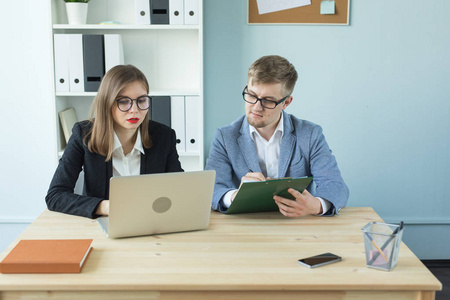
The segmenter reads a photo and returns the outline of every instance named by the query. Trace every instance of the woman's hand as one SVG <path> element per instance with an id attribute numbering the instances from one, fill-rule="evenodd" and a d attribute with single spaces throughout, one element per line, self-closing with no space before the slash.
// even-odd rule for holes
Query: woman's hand
<path id="1" fill-rule="evenodd" d="M 108 216 L 109 214 L 109 200 L 105 200 L 101 201 L 97 208 L 96 213 L 98 215 Z"/>

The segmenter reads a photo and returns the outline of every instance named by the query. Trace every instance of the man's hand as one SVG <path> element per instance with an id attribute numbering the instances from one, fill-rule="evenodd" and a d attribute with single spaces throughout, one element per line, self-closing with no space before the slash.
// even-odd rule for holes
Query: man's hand
<path id="1" fill-rule="evenodd" d="M 288 217 L 297 217 L 309 215 L 317 215 L 323 213 L 322 206 L 320 200 L 311 195 L 306 189 L 301 193 L 294 189 L 291 188 L 287 191 L 296 198 L 293 200 L 288 199 L 278 196 L 274 196 L 273 198 L 278 206 L 280 212 L 284 215 Z"/>
<path id="2" fill-rule="evenodd" d="M 106 216 L 109 215 L 109 200 L 104 200 L 100 202 L 97 208 L 96 213 L 98 215 L 102 215 Z"/>
<path id="3" fill-rule="evenodd" d="M 262 173 L 258 172 L 250 172 L 245 175 L 245 176 L 241 178 L 241 182 L 239 188 L 245 182 L 246 182 L 265 181 L 266 179 Z M 237 189 L 232 195 L 231 198 L 231 202 L 233 201 L 238 191 Z"/>

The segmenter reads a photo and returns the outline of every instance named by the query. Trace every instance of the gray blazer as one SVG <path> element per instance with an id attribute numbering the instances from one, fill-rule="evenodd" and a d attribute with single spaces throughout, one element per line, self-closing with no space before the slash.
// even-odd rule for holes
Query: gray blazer
<path id="1" fill-rule="evenodd" d="M 279 167 L 279 177 L 293 177 L 314 176 L 313 183 L 307 189 L 316 197 L 320 197 L 331 202 L 333 206 L 324 215 L 333 215 L 338 213 L 341 208 L 346 206 L 349 195 L 349 191 L 340 173 L 336 160 L 328 146 L 320 126 L 307 121 L 298 119 L 292 115 L 287 114 L 283 111 L 282 115 L 284 123 L 283 134 L 280 148 Z M 215 133 L 211 146 L 205 169 L 217 171 L 212 205 L 212 209 L 224 212 L 228 209 L 223 206 L 222 198 L 228 191 L 239 188 L 241 178 L 251 170 L 255 172 L 261 172 L 254 142 L 250 136 L 249 125 L 246 117 L 242 116 L 229 125 L 218 129 Z"/>
<path id="2" fill-rule="evenodd" d="M 83 121 L 75 124 L 72 130 L 72 134 L 56 170 L 45 199 L 49 210 L 55 211 L 92 218 L 98 217 L 95 212 L 99 203 L 105 199 L 109 199 L 109 181 L 112 176 L 112 160 L 105 161 L 106 157 L 96 153 L 90 152 L 83 140 L 93 123 L 87 121 Z M 149 127 L 149 133 L 153 144 L 151 148 L 144 148 L 145 155 L 141 153 L 141 161 L 140 174 L 162 173 L 169 172 L 180 172 L 184 170 L 181 167 L 176 149 L 176 142 L 174 130 L 162 124 L 150 120 Z M 79 175 L 82 169 L 84 170 L 84 180 L 83 195 L 74 194 L 74 188 Z"/>

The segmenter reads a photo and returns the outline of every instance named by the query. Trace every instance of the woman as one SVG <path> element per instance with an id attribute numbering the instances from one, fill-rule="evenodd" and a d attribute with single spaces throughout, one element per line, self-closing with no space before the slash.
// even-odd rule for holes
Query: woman
<path id="1" fill-rule="evenodd" d="M 91 108 L 91 120 L 77 122 L 72 129 L 72 134 L 57 168 L 49 188 L 46 198 L 47 206 L 50 210 L 92 218 L 96 218 L 101 215 L 109 215 L 109 181 L 112 176 L 120 176 L 183 171 L 181 167 L 176 149 L 175 131 L 162 124 L 149 120 L 148 111 L 150 106 L 149 85 L 143 73 L 133 65 L 118 65 L 109 70 L 103 79 Z M 74 187 L 82 168 L 84 172 L 84 182 L 83 195 L 74 194 Z"/>

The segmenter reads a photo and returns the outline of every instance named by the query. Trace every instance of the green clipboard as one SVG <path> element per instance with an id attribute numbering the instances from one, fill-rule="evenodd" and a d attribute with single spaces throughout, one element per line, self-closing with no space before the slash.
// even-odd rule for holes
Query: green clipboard
<path id="1" fill-rule="evenodd" d="M 233 202 L 225 213 L 230 214 L 273 211 L 278 211 L 278 208 L 272 196 L 277 195 L 289 199 L 295 199 L 287 190 L 290 188 L 294 188 L 300 192 L 304 191 L 312 181 L 313 177 L 302 177 L 300 178 L 295 178 L 277 179 L 254 182 L 246 182 L 242 184 Z"/>

